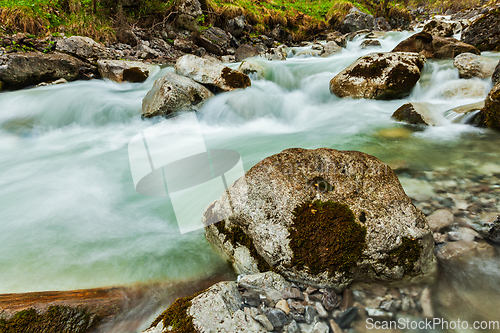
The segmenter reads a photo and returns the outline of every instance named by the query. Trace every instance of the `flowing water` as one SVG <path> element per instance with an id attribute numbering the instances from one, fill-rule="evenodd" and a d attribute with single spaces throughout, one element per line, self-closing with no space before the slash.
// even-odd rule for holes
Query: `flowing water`
<path id="1" fill-rule="evenodd" d="M 131 138 L 155 122 L 140 119 L 142 99 L 158 77 L 174 69 L 162 68 L 143 83 L 116 83 L 100 80 L 75 82 L 0 94 L 0 293 L 71 289 L 130 284 L 140 282 L 186 280 L 205 277 L 228 269 L 224 261 L 210 248 L 201 230 L 180 235 L 169 199 L 142 196 L 135 192 L 129 165 L 127 145 Z M 291 58 L 280 62 L 254 60 L 265 69 L 265 79 L 253 79 L 251 88 L 217 95 L 206 103 L 197 115 L 207 147 L 233 149 L 240 153 L 246 170 L 265 157 L 291 147 L 315 148 L 328 147 L 343 150 L 358 150 L 374 155 L 391 165 L 402 163 L 419 170 L 449 169 L 480 174 L 500 172 L 500 134 L 452 121 L 444 116 L 445 111 L 454 107 L 483 100 L 492 85 L 490 80 L 460 80 L 451 60 L 427 61 L 422 77 L 410 96 L 402 100 L 387 101 L 340 99 L 328 92 L 330 79 L 361 56 L 370 52 L 388 51 L 411 34 L 392 32 L 381 40 L 382 48 L 360 49 L 361 37 L 349 42 L 347 48 L 329 58 L 293 57 L 295 50 L 290 50 Z M 432 102 L 434 113 L 443 125 L 416 131 L 394 121 L 390 116 L 398 107 L 409 101 Z M 403 174 L 400 178 L 408 194 L 417 193 L 422 190 Z M 472 87 L 454 96 L 453 92 L 463 81 Z M 489 265 L 490 270 L 500 274 L 499 265 Z M 487 56 L 499 58 L 498 54 L 488 52 Z"/>

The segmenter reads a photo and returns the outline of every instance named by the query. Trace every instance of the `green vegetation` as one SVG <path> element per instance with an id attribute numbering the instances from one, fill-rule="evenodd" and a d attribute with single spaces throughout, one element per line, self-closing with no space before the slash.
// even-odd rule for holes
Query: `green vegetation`
<path id="1" fill-rule="evenodd" d="M 154 320 L 150 327 L 156 327 L 160 321 L 164 321 L 163 322 L 164 327 L 171 327 L 171 331 L 170 329 L 169 332 L 176 333 L 196 333 L 193 323 L 193 318 L 188 313 L 189 308 L 191 305 L 191 300 L 201 293 L 199 293 L 183 298 L 179 298 L 168 308 L 159 316 Z"/>
<path id="2" fill-rule="evenodd" d="M 301 269 L 306 269 L 312 274 L 317 274 L 327 271 L 331 277 L 338 273 L 349 274 L 351 268 L 355 267 L 366 246 L 366 227 L 357 221 L 352 211 L 347 205 L 329 201 L 324 202 L 316 200 L 312 202 L 307 202 L 295 208 L 293 223 L 289 228 L 290 236 L 290 245 L 294 255 L 291 265 Z M 366 214 L 360 214 L 360 221 L 366 221 Z"/>
<path id="3" fill-rule="evenodd" d="M 386 265 L 390 268 L 397 266 L 401 266 L 405 268 L 405 273 L 412 275 L 417 273 L 414 266 L 420 257 L 422 248 L 419 244 L 418 240 L 407 238 L 409 237 L 403 237 L 401 246 L 392 250 L 388 253 L 389 257 L 386 261 Z"/>
<path id="4" fill-rule="evenodd" d="M 49 333 L 72 332 L 76 333 L 89 331 L 91 328 L 95 328 L 101 319 L 88 313 L 86 309 L 81 309 L 62 306 L 50 306 L 45 313 L 38 314 L 33 308 L 16 313 L 11 319 L 0 319 L 0 333 L 40 332 Z"/>

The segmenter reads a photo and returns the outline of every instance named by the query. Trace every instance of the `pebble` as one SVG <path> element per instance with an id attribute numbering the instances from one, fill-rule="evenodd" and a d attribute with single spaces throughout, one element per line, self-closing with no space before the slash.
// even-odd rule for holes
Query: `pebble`
<path id="1" fill-rule="evenodd" d="M 305 321 L 307 324 L 312 324 L 316 315 L 316 311 L 315 307 L 309 305 L 305 307 L 305 311 L 304 315 Z"/>
<path id="2" fill-rule="evenodd" d="M 342 333 L 342 329 L 340 327 L 335 321 L 336 320 L 331 319 L 330 321 L 329 319 L 329 324 L 331 329 L 333 333 Z"/>
<path id="3" fill-rule="evenodd" d="M 420 298 L 420 304 L 422 308 L 423 314 L 424 317 L 429 318 L 433 318 L 434 314 L 432 306 L 431 296 L 431 292 L 429 288 L 425 288 L 422 293 L 422 294 Z"/>
<path id="4" fill-rule="evenodd" d="M 390 300 L 388 301 L 383 301 L 380 306 L 380 309 L 384 310 L 388 312 L 393 312 L 397 311 L 399 307 L 401 302 L 397 300 Z"/>
<path id="5" fill-rule="evenodd" d="M 353 306 L 354 302 L 354 298 L 353 291 L 349 289 L 345 289 L 343 292 L 343 295 L 341 303 L 341 308 L 345 310 Z M 364 299 L 364 295 L 360 297 Z"/>
<path id="6" fill-rule="evenodd" d="M 264 315 L 259 315 L 255 317 L 255 320 L 259 322 L 267 331 L 273 331 L 274 329 L 274 327 L 268 318 Z"/>
<path id="7" fill-rule="evenodd" d="M 394 316 L 394 314 L 393 313 L 374 308 L 367 307 L 365 309 L 367 316 L 375 319 L 381 321 L 386 321 L 391 320 Z"/>
<path id="8" fill-rule="evenodd" d="M 301 332 L 299 327 L 296 321 L 294 320 L 292 320 L 288 327 L 288 333 L 299 333 Z"/>
<path id="9" fill-rule="evenodd" d="M 317 322 L 314 326 L 313 328 L 313 332 L 316 333 L 329 333 L 329 328 L 327 324 L 323 322 Z"/>
<path id="10" fill-rule="evenodd" d="M 275 309 L 269 309 L 266 314 L 266 315 L 273 327 L 278 329 L 282 327 L 288 323 L 288 318 L 287 316 L 282 310 L 273 308 Z"/>
<path id="11" fill-rule="evenodd" d="M 300 302 L 294 301 L 290 301 L 290 304 L 288 305 L 292 306 L 290 307 L 300 314 L 304 314 L 305 308 L 305 306 Z"/>
<path id="12" fill-rule="evenodd" d="M 275 304 L 275 308 L 282 310 L 284 313 L 288 315 L 290 311 L 289 305 L 288 304 L 286 300 L 282 299 L 283 300 L 278 301 L 276 305 Z"/>
<path id="13" fill-rule="evenodd" d="M 325 309 L 329 311 L 331 311 L 339 306 L 340 302 L 340 301 L 337 295 L 333 290 L 327 289 L 326 289 L 323 294 L 322 300 L 322 304 Z"/>
<path id="14" fill-rule="evenodd" d="M 449 210 L 443 209 L 439 209 L 426 218 L 428 219 L 427 220 L 431 231 L 436 232 L 444 228 L 449 226 L 453 222 L 454 216 Z"/>
<path id="15" fill-rule="evenodd" d="M 293 287 L 288 287 L 284 289 L 282 293 L 284 299 L 298 299 L 303 300 L 304 298 L 304 296 L 300 289 Z"/>
<path id="16" fill-rule="evenodd" d="M 352 322 L 353 322 L 356 317 L 358 313 L 358 308 L 356 307 L 350 307 L 339 315 L 336 319 L 336 321 L 341 328 L 344 329 L 348 328 Z"/>
<path id="17" fill-rule="evenodd" d="M 317 312 L 319 317 L 322 318 L 326 318 L 328 317 L 328 313 L 327 312 L 323 306 L 320 302 L 316 302 L 315 304 L 315 308 Z"/>

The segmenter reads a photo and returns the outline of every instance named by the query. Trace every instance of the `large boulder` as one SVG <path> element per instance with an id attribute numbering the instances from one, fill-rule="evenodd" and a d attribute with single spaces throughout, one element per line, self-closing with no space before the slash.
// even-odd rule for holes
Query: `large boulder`
<path id="1" fill-rule="evenodd" d="M 195 109 L 196 105 L 208 98 L 214 96 L 209 90 L 200 84 L 188 78 L 173 73 L 169 73 L 164 76 L 156 80 L 152 88 L 143 99 L 142 104 L 142 115 L 145 119 L 157 116 L 165 116 L 175 112 L 186 111 Z"/>
<path id="2" fill-rule="evenodd" d="M 361 30 L 369 29 L 369 30 L 373 29 L 375 24 L 375 20 L 373 16 L 362 12 L 353 8 L 348 15 L 347 14 L 341 24 L 341 32 L 346 33 L 355 32 Z"/>
<path id="3" fill-rule="evenodd" d="M 156 66 L 136 61 L 112 60 L 98 60 L 97 64 L 99 72 L 102 78 L 108 79 L 117 82 L 142 82 L 146 80 L 149 76 Z"/>
<path id="4" fill-rule="evenodd" d="M 251 30 L 251 26 L 247 24 L 245 15 L 241 15 L 232 19 L 228 20 L 227 25 L 227 26 L 229 33 L 235 37 L 240 37 L 246 32 Z"/>
<path id="5" fill-rule="evenodd" d="M 346 97 L 376 99 L 395 99 L 407 96 L 420 78 L 420 74 L 425 62 L 425 57 L 411 53 L 391 52 L 393 53 L 372 53 L 360 58 L 353 64 L 342 71 L 333 78 L 330 82 L 330 91 L 339 97 Z"/>
<path id="6" fill-rule="evenodd" d="M 499 61 L 496 67 L 492 76 L 492 81 L 495 85 L 496 84 L 500 83 L 500 61 Z"/>
<path id="7" fill-rule="evenodd" d="M 472 23 L 470 27 L 464 32 L 462 34 L 461 40 L 466 43 L 473 45 L 482 51 L 500 51 L 500 7 L 485 14 L 479 19 Z"/>
<path id="8" fill-rule="evenodd" d="M 192 55 L 185 55 L 177 60 L 175 67 L 176 72 L 181 75 L 188 77 L 199 83 L 206 85 L 217 92 L 249 87 L 251 84 L 251 80 L 247 75 L 215 62 Z"/>
<path id="9" fill-rule="evenodd" d="M 425 32 L 421 32 L 411 36 L 398 44 L 391 52 L 412 52 L 421 54 L 428 58 L 444 59 L 449 58 L 451 59 L 462 53 L 466 53 L 480 54 L 479 50 L 473 46 L 459 41 L 450 37 L 445 37 L 433 36 L 430 34 Z"/>
<path id="10" fill-rule="evenodd" d="M 487 78 L 492 77 L 495 70 L 495 66 L 497 65 L 497 61 L 491 58 L 485 57 L 478 55 L 470 53 L 463 53 L 455 57 L 453 64 L 458 70 L 460 78 L 469 78 L 478 77 L 483 79 Z"/>
<path id="11" fill-rule="evenodd" d="M 256 47 L 249 44 L 244 44 L 239 47 L 238 48 L 235 53 L 236 61 L 242 61 L 248 58 L 254 57 L 259 55 L 259 51 Z"/>
<path id="12" fill-rule="evenodd" d="M 177 11 L 177 17 L 176 22 L 179 27 L 190 31 L 197 32 L 200 30 L 200 24 L 203 17 L 203 13 L 201 4 L 199 0 L 182 0 L 178 2 Z"/>
<path id="13" fill-rule="evenodd" d="M 115 57 L 112 51 L 88 37 L 76 36 L 71 36 L 71 37 L 58 40 L 56 43 L 56 50 L 60 52 L 66 53 L 79 58 L 90 62 L 91 63 L 96 64 L 98 59 L 114 59 Z"/>
<path id="14" fill-rule="evenodd" d="M 312 150 L 295 148 L 287 150 L 269 157 L 258 163 L 224 192 L 221 198 L 208 207 L 202 219 L 206 226 L 206 238 L 230 259 L 239 273 L 255 273 L 272 269 L 291 281 L 341 290 L 353 281 L 398 280 L 433 272 L 435 267 L 433 238 L 422 212 L 417 209 L 406 195 L 393 171 L 384 163 L 372 156 L 360 152 L 335 150 L 324 148 Z"/>
<path id="15" fill-rule="evenodd" d="M 500 130 L 500 83 L 497 83 L 492 89 L 488 95 L 485 100 L 485 105 L 478 115 L 478 118 L 480 125 L 490 128 Z"/>
<path id="16" fill-rule="evenodd" d="M 206 290 L 196 295 L 178 299 L 153 322 L 151 326 L 145 333 L 181 332 L 210 332 L 231 333 L 236 332 L 247 333 L 267 333 L 267 331 L 255 320 L 244 312 L 240 307 L 242 304 L 242 297 L 239 291 L 237 282 L 219 282 Z"/>
<path id="17" fill-rule="evenodd" d="M 459 33 L 461 31 L 462 27 L 460 23 L 455 21 L 432 20 L 425 24 L 422 31 L 430 34 L 434 36 L 445 37 L 452 37 L 455 33 Z"/>
<path id="18" fill-rule="evenodd" d="M 196 44 L 204 48 L 209 52 L 221 56 L 227 54 L 227 49 L 231 46 L 232 40 L 232 36 L 228 33 L 221 29 L 217 27 L 210 27 L 210 28 L 203 30 L 196 40 Z"/>
<path id="19" fill-rule="evenodd" d="M 416 125 L 435 126 L 443 125 L 443 119 L 437 116 L 438 115 L 434 112 L 431 104 L 423 102 L 411 102 L 405 104 L 399 108 L 393 113 L 392 118 L 397 120 Z"/>
<path id="20" fill-rule="evenodd" d="M 95 72 L 95 68 L 84 63 L 80 60 L 69 55 L 57 53 L 47 54 L 35 52 L 24 52 L 20 53 L 12 53 L 0 57 L 0 81 L 3 89 L 18 89 L 45 82 L 55 81 L 62 78 L 68 81 L 84 78 L 86 74 L 92 75 L 92 72 Z"/>

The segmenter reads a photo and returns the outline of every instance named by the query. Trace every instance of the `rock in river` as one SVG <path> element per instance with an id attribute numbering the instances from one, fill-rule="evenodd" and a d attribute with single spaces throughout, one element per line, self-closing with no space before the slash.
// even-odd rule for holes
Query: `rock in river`
<path id="1" fill-rule="evenodd" d="M 206 238 L 230 259 L 238 272 L 245 273 L 274 270 L 289 280 L 324 288 L 343 289 L 352 281 L 397 280 L 434 272 L 434 241 L 423 213 L 416 208 L 404 192 L 396 176 L 390 168 L 375 157 L 359 152 L 321 148 L 315 150 L 289 149 L 265 159 L 258 163 L 241 178 L 231 185 L 221 198 L 208 207 L 203 218 L 206 225 Z M 225 220 L 212 225 L 213 221 L 220 221 L 219 216 L 231 216 Z"/>
<path id="2" fill-rule="evenodd" d="M 492 89 L 486 98 L 485 105 L 478 115 L 479 123 L 484 126 L 490 128 L 500 130 L 500 83 L 497 83 Z"/>
<path id="3" fill-rule="evenodd" d="M 142 82 L 146 80 L 149 76 L 156 66 L 136 61 L 112 60 L 98 60 L 97 64 L 99 72 L 102 77 L 116 82 Z"/>
<path id="4" fill-rule="evenodd" d="M 251 80 L 247 75 L 215 62 L 192 55 L 185 55 L 177 60 L 175 67 L 176 72 L 181 75 L 185 76 L 201 84 L 206 85 L 216 91 L 227 91 L 240 88 L 245 88 L 251 86 Z"/>
<path id="5" fill-rule="evenodd" d="M 482 51 L 500 51 L 500 8 L 497 8 L 490 11 L 477 20 L 473 22 L 469 28 L 462 34 L 462 41 L 469 44 L 473 45 Z"/>
<path id="6" fill-rule="evenodd" d="M 143 117 L 148 118 L 167 115 L 175 112 L 192 110 L 201 102 L 208 98 L 214 96 L 209 90 L 202 85 L 188 78 L 172 73 L 168 74 L 156 80 L 152 88 L 143 99 L 142 104 Z"/>
<path id="7" fill-rule="evenodd" d="M 353 64 L 336 75 L 330 82 L 330 91 L 340 97 L 346 97 L 376 99 L 395 99 L 407 96 L 420 78 L 420 74 L 425 62 L 425 57 L 411 53 L 393 52 L 388 53 L 372 53 L 360 58 Z"/>
<path id="8" fill-rule="evenodd" d="M 458 68 L 460 78 L 467 78 L 465 79 L 476 77 L 484 79 L 492 76 L 495 70 L 496 64 L 497 66 L 497 61 L 494 59 L 470 53 L 463 53 L 457 56 L 456 56 L 453 63 L 456 68 Z"/>

